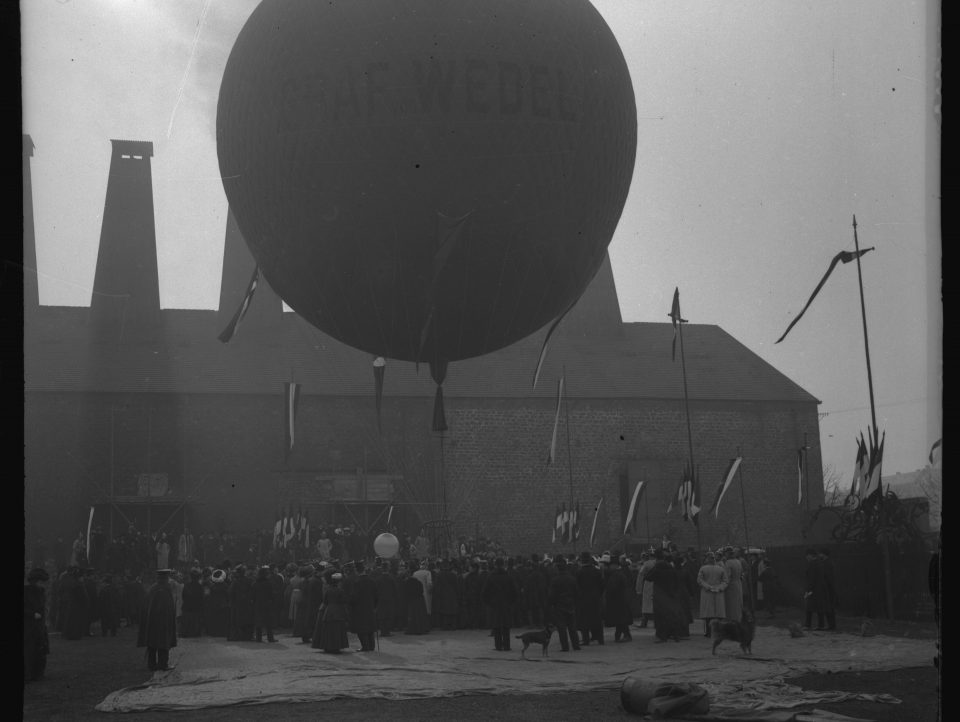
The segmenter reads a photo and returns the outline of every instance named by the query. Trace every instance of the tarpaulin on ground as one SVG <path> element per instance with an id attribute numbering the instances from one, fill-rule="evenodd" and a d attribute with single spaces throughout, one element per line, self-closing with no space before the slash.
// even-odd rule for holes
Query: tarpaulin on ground
<path id="1" fill-rule="evenodd" d="M 584 646 L 580 651 L 561 652 L 555 637 L 547 657 L 541 657 L 539 647 L 527 649 L 527 659 L 522 658 L 518 644 L 509 652 L 496 652 L 486 630 L 462 630 L 417 636 L 396 635 L 379 639 L 379 651 L 328 655 L 283 635 L 278 644 L 234 642 L 210 638 L 181 639 L 170 655 L 174 670 L 154 673 L 144 684 L 115 691 L 95 708 L 100 711 L 188 710 L 222 706 L 317 701 L 343 697 L 401 699 L 486 694 L 528 694 L 618 689 L 629 676 L 700 684 L 711 692 L 711 710 L 782 708 L 822 701 L 839 701 L 828 693 L 804 692 L 783 681 L 806 672 L 886 670 L 927 665 L 934 652 L 934 641 L 879 636 L 864 637 L 841 633 L 810 634 L 793 640 L 783 628 L 759 627 L 753 645 L 754 656 L 744 655 L 735 644 L 725 643 L 711 656 L 711 640 L 696 634 L 688 641 L 654 644 L 652 630 L 634 630 L 632 643 Z"/>

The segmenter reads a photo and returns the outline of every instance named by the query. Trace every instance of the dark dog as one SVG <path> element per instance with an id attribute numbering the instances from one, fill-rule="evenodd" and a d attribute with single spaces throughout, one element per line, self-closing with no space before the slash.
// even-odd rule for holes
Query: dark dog
<path id="1" fill-rule="evenodd" d="M 525 652 L 528 647 L 533 644 L 540 644 L 542 648 L 542 656 L 548 656 L 548 649 L 554 628 L 552 624 L 547 624 L 543 630 L 529 631 L 519 635 L 515 635 L 515 638 L 521 640 L 523 646 L 521 652 L 521 656 L 525 658 Z"/>
<path id="2" fill-rule="evenodd" d="M 739 622 L 729 619 L 713 619 L 710 624 L 713 643 L 712 653 L 716 655 L 716 650 L 720 643 L 725 640 L 736 642 L 740 645 L 743 654 L 752 654 L 751 647 L 755 631 L 755 622 L 751 613 L 745 609 Z"/>

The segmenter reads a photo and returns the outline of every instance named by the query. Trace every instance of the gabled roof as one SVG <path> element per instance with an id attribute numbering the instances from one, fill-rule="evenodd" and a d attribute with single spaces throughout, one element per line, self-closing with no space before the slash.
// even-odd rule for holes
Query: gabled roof
<path id="1" fill-rule="evenodd" d="M 237 337 L 227 345 L 218 341 L 217 311 L 187 310 L 162 310 L 162 325 L 151 341 L 98 344 L 87 337 L 87 308 L 41 307 L 25 338 L 25 382 L 27 391 L 252 394 L 278 394 L 284 380 L 300 381 L 304 395 L 369 396 L 373 394 L 372 355 L 346 346 L 308 325 L 294 313 L 285 313 L 279 326 L 255 339 L 241 326 Z M 554 397 L 557 378 L 565 372 L 567 395 L 584 398 L 634 398 L 681 399 L 683 392 L 680 359 L 670 361 L 673 328 L 670 323 L 625 323 L 617 334 L 593 336 L 562 331 L 562 323 L 551 341 L 537 387 L 531 385 L 545 329 L 501 351 L 451 364 L 444 385 L 445 396 L 497 398 Z M 694 400 L 820 403 L 811 395 L 717 326 L 690 324 L 683 328 L 689 395 Z M 435 393 L 428 366 L 387 360 L 384 396 L 428 396 Z"/>

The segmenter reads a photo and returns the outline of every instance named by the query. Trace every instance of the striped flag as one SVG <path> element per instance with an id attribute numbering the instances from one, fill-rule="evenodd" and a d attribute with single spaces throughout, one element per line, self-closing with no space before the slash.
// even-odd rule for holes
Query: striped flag
<path id="1" fill-rule="evenodd" d="M 798 505 L 801 503 L 803 494 L 804 478 L 804 450 L 802 446 L 797 451 L 798 490 Z"/>
<path id="2" fill-rule="evenodd" d="M 597 521 L 600 509 L 603 501 L 603 497 L 601 497 L 595 509 L 595 513 L 590 535 L 589 542 L 591 547 L 594 545 L 595 541 L 597 525 Z"/>
<path id="3" fill-rule="evenodd" d="M 714 512 L 715 518 L 718 518 L 719 505 L 724 495 L 731 484 L 736 473 L 742 461 L 742 457 L 738 456 L 733 459 L 731 459 L 721 481 L 717 494 L 710 510 Z"/>
<path id="4" fill-rule="evenodd" d="M 639 506 L 642 493 L 645 486 L 645 481 L 641 480 L 637 484 L 632 495 L 625 522 L 623 533 L 625 535 L 630 528 L 635 529 L 635 523 L 638 516 Z"/>
<path id="5" fill-rule="evenodd" d="M 284 448 L 285 460 L 293 450 L 295 443 L 295 419 L 299 400 L 300 388 L 300 384 L 293 382 L 284 382 L 284 439 L 285 443 Z"/>
<path id="6" fill-rule="evenodd" d="M 557 400 L 555 414 L 555 420 L 550 448 L 546 462 L 548 465 L 554 462 L 556 457 L 556 446 L 559 422 L 559 418 L 562 400 L 564 382 L 564 378 L 562 375 L 558 381 Z"/>
<path id="7" fill-rule="evenodd" d="M 800 319 L 811 304 L 833 271 L 837 264 L 841 262 L 847 264 L 874 249 L 872 247 L 853 252 L 842 251 L 833 258 L 826 272 L 816 287 L 803 308 L 797 316 L 791 321 L 786 330 L 782 335 L 775 343 L 780 343 Z"/>
<path id="8" fill-rule="evenodd" d="M 858 501 L 860 493 L 864 485 L 864 478 L 867 470 L 868 462 L 868 453 L 866 443 L 861 432 L 860 437 L 857 441 L 858 448 L 855 463 L 854 473 L 851 485 L 851 490 L 848 496 L 848 504 L 855 506 Z"/>
<path id="9" fill-rule="evenodd" d="M 235 336 L 238 331 L 239 326 L 247 312 L 259 282 L 260 273 L 258 265 L 254 271 L 243 299 L 240 306 L 225 329 L 221 333 L 217 338 L 223 343 L 227 343 Z"/>
<path id="10" fill-rule="evenodd" d="M 882 498 L 881 477 L 882 461 L 885 439 L 884 431 L 878 446 L 876 437 L 868 431 L 869 437 L 869 463 L 867 471 L 864 477 L 862 490 L 860 495 L 861 505 L 865 504 L 872 499 Z"/>
<path id="11" fill-rule="evenodd" d="M 561 543 L 566 543 L 570 540 L 569 535 L 571 515 L 571 511 L 567 510 L 564 503 L 562 511 L 561 530 L 560 538 Z"/>

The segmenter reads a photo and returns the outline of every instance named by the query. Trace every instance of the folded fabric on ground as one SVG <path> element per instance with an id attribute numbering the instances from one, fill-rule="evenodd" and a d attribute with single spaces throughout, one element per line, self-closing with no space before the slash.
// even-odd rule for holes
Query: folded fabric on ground
<path id="1" fill-rule="evenodd" d="M 627 677 L 645 677 L 662 681 L 700 684 L 711 692 L 711 711 L 742 709 L 782 709 L 824 701 L 840 701 L 828 692 L 805 693 L 782 680 L 808 672 L 884 670 L 928 665 L 934 645 L 932 641 L 878 636 L 864 637 L 845 634 L 810 635 L 792 640 L 782 628 L 758 628 L 753 647 L 756 656 L 742 655 L 736 645 L 720 646 L 716 656 L 710 654 L 711 640 L 695 634 L 689 641 L 654 644 L 652 630 L 635 630 L 633 643 L 585 646 L 579 651 L 564 652 L 552 644 L 547 657 L 521 658 L 519 650 L 496 652 L 486 630 L 462 630 L 414 636 L 396 635 L 379 640 L 379 652 L 325 654 L 286 636 L 271 645 L 206 638 L 182 639 L 171 653 L 173 670 L 154 673 L 144 684 L 112 692 L 95 708 L 99 711 L 187 710 L 236 705 L 317 701 L 343 697 L 401 699 L 487 694 L 530 694 L 617 689 Z"/>

